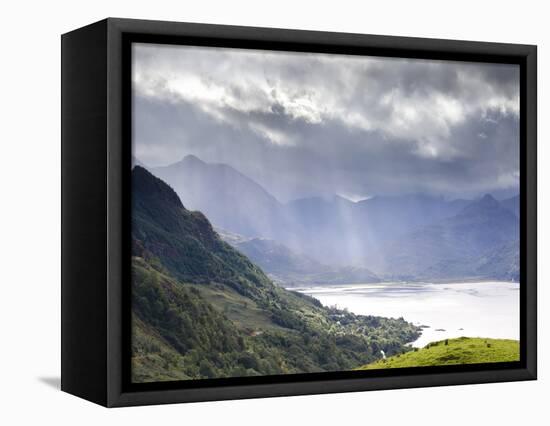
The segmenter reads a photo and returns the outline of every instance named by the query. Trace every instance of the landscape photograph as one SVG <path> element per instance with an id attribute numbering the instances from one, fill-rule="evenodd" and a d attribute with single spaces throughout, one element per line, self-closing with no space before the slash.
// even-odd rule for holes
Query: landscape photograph
<path id="1" fill-rule="evenodd" d="M 140 43 L 132 43 L 131 296 L 131 381 L 137 383 L 332 372 L 519 362 L 520 311 L 519 65 Z"/>

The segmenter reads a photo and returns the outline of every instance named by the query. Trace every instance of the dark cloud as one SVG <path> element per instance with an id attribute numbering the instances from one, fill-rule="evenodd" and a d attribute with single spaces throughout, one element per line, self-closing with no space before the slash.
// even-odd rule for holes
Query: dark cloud
<path id="1" fill-rule="evenodd" d="M 434 61 L 250 51 L 244 50 L 146 45 L 135 45 L 134 51 L 134 147 L 136 156 L 147 165 L 170 164 L 191 153 L 206 161 L 228 163 L 256 180 L 283 200 L 309 195 L 336 193 L 355 198 L 378 194 L 425 192 L 461 196 L 503 190 L 517 190 L 519 171 L 519 71 L 515 66 Z"/>

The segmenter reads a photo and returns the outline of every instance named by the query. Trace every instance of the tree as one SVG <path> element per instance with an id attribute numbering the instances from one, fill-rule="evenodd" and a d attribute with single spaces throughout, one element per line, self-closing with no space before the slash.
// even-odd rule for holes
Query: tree
<path id="1" fill-rule="evenodd" d="M 199 371 L 202 377 L 203 376 L 209 378 L 214 377 L 215 375 L 214 369 L 212 365 L 208 360 L 204 359 L 200 362 Z"/>

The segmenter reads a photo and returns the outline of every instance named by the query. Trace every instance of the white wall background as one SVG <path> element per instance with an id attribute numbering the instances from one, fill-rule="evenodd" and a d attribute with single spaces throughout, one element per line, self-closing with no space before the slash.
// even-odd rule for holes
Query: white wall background
<path id="1" fill-rule="evenodd" d="M 545 189 L 550 180 L 547 116 L 550 112 L 550 101 L 545 77 L 550 75 L 548 16 L 542 1 L 421 1 L 373 1 L 267 0 L 139 1 L 25 1 L 1 4 L 0 93 L 1 116 L 0 129 L 0 227 L 0 257 L 2 264 L 0 288 L 0 423 L 5 425 L 22 424 L 127 424 L 144 425 L 169 423 L 240 425 L 333 425 L 337 424 L 414 425 L 516 425 L 529 421 L 539 425 L 548 419 L 550 382 L 547 362 L 550 336 L 547 330 L 550 309 L 547 288 L 550 272 L 546 259 L 546 249 L 550 249 L 550 201 Z M 58 391 L 60 344 L 60 34 L 108 16 L 396 35 L 539 44 L 539 223 L 539 381 L 532 382 L 236 401 L 107 410 Z"/>

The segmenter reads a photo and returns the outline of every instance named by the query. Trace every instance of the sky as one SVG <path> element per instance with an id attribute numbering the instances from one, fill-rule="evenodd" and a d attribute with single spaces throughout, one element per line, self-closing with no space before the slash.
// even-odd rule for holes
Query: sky
<path id="1" fill-rule="evenodd" d="M 228 164 L 258 182 L 282 202 L 301 197 L 338 194 L 354 201 L 378 195 L 426 193 L 452 198 L 473 197 L 487 193 L 515 195 L 519 190 L 519 67 L 512 65 L 270 51 L 148 44 L 133 44 L 133 150 L 135 158 L 150 167 L 172 164 L 191 154 L 207 162 Z"/>

